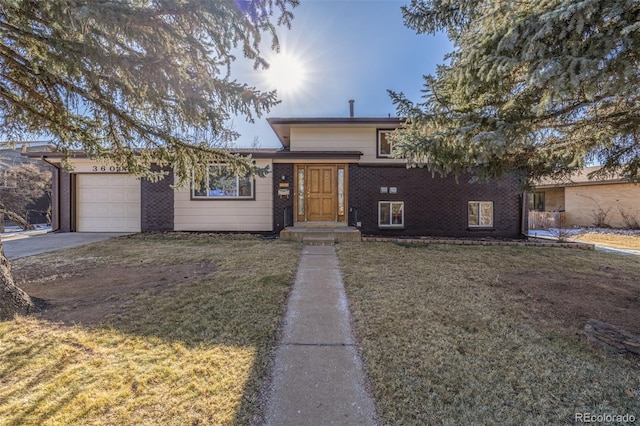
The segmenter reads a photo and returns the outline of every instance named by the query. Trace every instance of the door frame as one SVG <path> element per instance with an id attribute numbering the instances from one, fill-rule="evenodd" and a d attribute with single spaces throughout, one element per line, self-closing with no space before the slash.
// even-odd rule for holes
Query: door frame
<path id="1" fill-rule="evenodd" d="M 308 208 L 308 197 L 306 193 L 306 187 L 303 187 L 303 193 L 299 194 L 301 189 L 299 178 L 302 177 L 305 185 L 308 183 L 308 171 L 310 167 L 333 167 L 334 179 L 333 191 L 335 202 L 335 210 L 334 219 L 328 223 L 348 223 L 348 171 L 349 167 L 348 163 L 296 163 L 294 166 L 294 200 L 293 204 L 294 214 L 294 225 L 298 223 L 321 224 L 327 223 L 326 221 L 311 221 L 307 220 Z M 342 189 L 339 188 L 340 184 L 339 180 L 342 180 Z M 302 202 L 302 208 L 299 207 Z"/>

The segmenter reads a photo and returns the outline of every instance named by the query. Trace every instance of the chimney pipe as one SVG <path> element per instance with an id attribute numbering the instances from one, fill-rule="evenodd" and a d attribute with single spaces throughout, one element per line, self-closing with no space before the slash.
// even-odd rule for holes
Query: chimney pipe
<path id="1" fill-rule="evenodd" d="M 350 118 L 353 118 L 354 116 L 354 102 L 356 102 L 352 99 L 353 100 L 349 100 L 350 108 Z"/>

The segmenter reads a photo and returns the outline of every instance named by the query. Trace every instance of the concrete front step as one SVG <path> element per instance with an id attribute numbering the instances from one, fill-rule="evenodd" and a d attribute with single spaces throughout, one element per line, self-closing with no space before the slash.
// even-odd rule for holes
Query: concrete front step
<path id="1" fill-rule="evenodd" d="M 331 246 L 335 245 L 335 238 L 327 237 L 307 237 L 303 238 L 303 240 L 304 245 L 317 246 Z"/>
<path id="2" fill-rule="evenodd" d="M 334 242 L 357 242 L 361 241 L 361 233 L 357 228 L 351 227 L 329 228 L 324 229 L 316 228 L 288 227 L 280 232 L 280 239 L 286 241 L 297 241 L 302 242 L 308 240 L 313 242 L 317 240 L 319 241 L 330 240 Z"/>

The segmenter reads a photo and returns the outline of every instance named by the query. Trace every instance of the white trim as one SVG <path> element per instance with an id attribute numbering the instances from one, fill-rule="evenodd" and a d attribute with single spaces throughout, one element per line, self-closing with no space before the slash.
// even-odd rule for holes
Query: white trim
<path id="1" fill-rule="evenodd" d="M 239 195 L 240 191 L 240 176 L 236 175 L 235 178 L 236 195 L 214 196 L 216 195 L 196 195 L 196 187 L 194 183 L 195 179 L 192 172 L 191 192 L 191 196 L 193 199 L 206 200 L 235 200 L 254 199 L 255 195 L 255 180 L 250 177 L 249 178 L 251 189 L 250 195 L 245 195 L 243 196 Z M 227 162 L 218 164 L 211 164 L 207 165 L 207 180 L 206 185 L 207 193 L 210 193 L 209 180 L 210 176 L 209 171 L 211 167 L 216 167 L 220 168 L 228 166 Z M 219 176 L 223 176 L 221 173 Z"/>
<path id="2" fill-rule="evenodd" d="M 385 133 L 386 134 L 392 133 L 392 132 L 396 130 L 388 129 L 377 129 L 376 149 L 377 157 L 387 158 L 391 158 L 393 154 L 393 145 L 391 141 L 387 139 L 389 144 L 390 151 L 388 154 L 384 153 L 381 153 L 381 134 Z"/>

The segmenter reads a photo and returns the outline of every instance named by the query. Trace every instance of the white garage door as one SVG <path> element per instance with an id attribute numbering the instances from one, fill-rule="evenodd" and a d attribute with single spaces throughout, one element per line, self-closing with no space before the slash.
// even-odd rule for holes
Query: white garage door
<path id="1" fill-rule="evenodd" d="M 77 176 L 77 232 L 139 232 L 141 227 L 140 188 L 140 181 L 126 174 L 85 174 Z"/>

